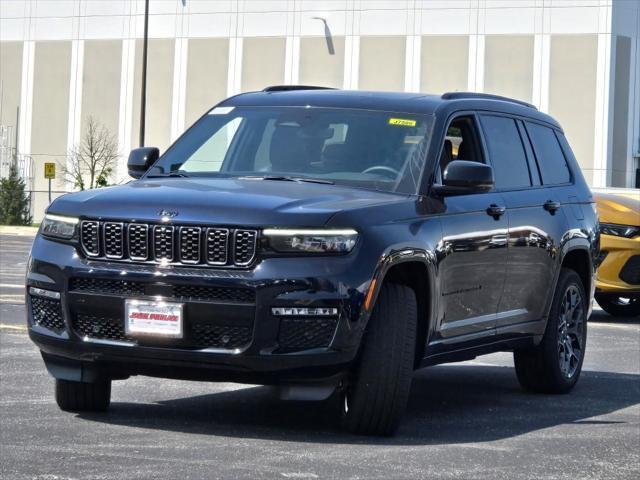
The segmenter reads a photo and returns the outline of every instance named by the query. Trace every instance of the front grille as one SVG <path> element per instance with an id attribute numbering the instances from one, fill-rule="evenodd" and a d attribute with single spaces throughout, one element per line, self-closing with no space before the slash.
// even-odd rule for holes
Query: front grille
<path id="1" fill-rule="evenodd" d="M 174 227 L 170 226 L 156 226 L 154 229 L 154 259 L 161 261 L 172 261 L 174 257 Z"/>
<path id="2" fill-rule="evenodd" d="M 83 337 L 87 337 L 95 339 L 119 341 L 133 341 L 133 338 L 126 336 L 123 319 L 119 318 L 93 315 L 81 313 L 77 314 L 73 322 L 73 327 L 77 334 Z"/>
<path id="3" fill-rule="evenodd" d="M 30 297 L 34 324 L 56 332 L 58 333 L 64 330 L 64 324 L 60 299 L 58 300 L 44 298 L 32 295 Z"/>
<path id="4" fill-rule="evenodd" d="M 640 285 L 640 255 L 634 255 L 628 259 L 619 274 L 620 279 L 629 284 L 634 285 Z"/>
<path id="5" fill-rule="evenodd" d="M 250 343 L 252 335 L 250 327 L 244 326 L 212 325 L 201 323 L 193 325 L 192 340 L 193 345 L 205 348 L 238 349 L 245 346 Z"/>
<path id="6" fill-rule="evenodd" d="M 226 302 L 249 303 L 255 303 L 255 291 L 244 288 L 216 287 L 209 287 L 182 285 L 175 285 L 173 288 L 173 294 L 176 299 L 184 301 L 215 301 Z"/>
<path id="7" fill-rule="evenodd" d="M 289 318 L 285 319 L 281 319 L 278 340 L 279 347 L 277 353 L 284 353 L 317 348 L 325 348 L 329 346 L 333 337 L 337 323 L 337 318 Z"/>
<path id="8" fill-rule="evenodd" d="M 206 242 L 207 246 L 206 251 L 207 258 L 206 259 L 207 263 L 215 265 L 223 265 L 227 263 L 228 241 L 229 229 L 209 228 L 207 231 L 207 237 Z"/>
<path id="9" fill-rule="evenodd" d="M 181 227 L 179 231 L 180 261 L 184 263 L 196 264 L 200 262 L 201 244 L 201 229 L 198 227 Z"/>
<path id="10" fill-rule="evenodd" d="M 124 237 L 123 232 L 124 228 L 122 223 L 106 222 L 104 225 L 104 246 L 105 256 L 108 258 L 119 259 L 123 257 L 124 253 Z"/>
<path id="11" fill-rule="evenodd" d="M 160 285 L 164 290 L 161 294 L 174 300 L 185 301 L 218 302 L 251 304 L 255 304 L 255 291 L 247 288 L 194 286 L 188 285 L 176 285 L 172 286 Z M 130 296 L 136 297 L 147 296 L 155 296 L 157 292 L 155 284 L 121 280 L 109 280 L 90 278 L 78 278 L 70 279 L 69 288 L 70 293 L 85 293 L 103 295 Z M 145 291 L 145 285 L 154 291 L 149 293 Z"/>
<path id="12" fill-rule="evenodd" d="M 90 278 L 72 278 L 68 289 L 72 292 L 78 292 L 98 294 L 106 294 L 126 296 L 140 296 L 144 295 L 144 284 L 139 282 L 126 281 L 122 280 L 105 280 Z"/>
<path id="13" fill-rule="evenodd" d="M 149 226 L 142 224 L 130 224 L 128 227 L 128 236 L 129 258 L 133 260 L 147 260 L 149 257 Z"/>
<path id="14" fill-rule="evenodd" d="M 255 230 L 233 229 L 218 227 L 203 228 L 196 226 L 151 225 L 139 223 L 103 222 L 92 220 L 82 220 L 80 234 L 82 250 L 87 257 L 130 261 L 182 265 L 209 265 L 231 267 L 248 267 L 255 259 L 259 233 Z"/>
<path id="15" fill-rule="evenodd" d="M 254 230 L 237 230 L 235 234 L 234 249 L 235 247 L 235 262 L 239 265 L 248 265 L 253 259 L 255 254 L 256 246 L 257 232 Z"/>
<path id="16" fill-rule="evenodd" d="M 89 256 L 97 256 L 100 254 L 99 243 L 100 245 L 99 238 L 100 238 L 99 231 L 99 222 L 95 221 L 82 221 L 80 232 L 81 241 L 84 251 Z"/>
<path id="17" fill-rule="evenodd" d="M 191 348 L 200 349 L 209 348 L 226 349 L 230 350 L 245 347 L 251 342 L 252 336 L 251 326 L 216 325 L 204 323 L 195 323 L 187 332 L 185 338 L 169 345 L 170 348 Z M 121 341 L 136 343 L 140 340 L 126 334 L 123 318 L 117 317 L 95 315 L 83 313 L 78 313 L 73 322 L 73 328 L 78 335 L 90 339 L 98 340 Z"/>

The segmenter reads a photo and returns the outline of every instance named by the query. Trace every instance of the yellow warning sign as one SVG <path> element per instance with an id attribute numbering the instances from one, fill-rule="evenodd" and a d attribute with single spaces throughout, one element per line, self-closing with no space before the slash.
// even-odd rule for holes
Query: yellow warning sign
<path id="1" fill-rule="evenodd" d="M 45 163 L 44 166 L 44 175 L 45 179 L 55 179 L 56 171 L 56 164 L 54 163 Z"/>
<path id="2" fill-rule="evenodd" d="M 390 118 L 388 124 L 393 125 L 415 127 L 416 123 L 416 120 L 406 119 L 394 118 Z"/>

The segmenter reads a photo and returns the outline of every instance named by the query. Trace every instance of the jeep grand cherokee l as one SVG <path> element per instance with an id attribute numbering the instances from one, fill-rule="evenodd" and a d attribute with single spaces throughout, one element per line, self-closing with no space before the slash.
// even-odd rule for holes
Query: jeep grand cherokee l
<path id="1" fill-rule="evenodd" d="M 590 312 L 599 237 L 593 199 L 560 126 L 554 119 L 521 102 L 483 94 L 453 93 L 437 96 L 407 93 L 354 92 L 304 87 L 270 87 L 263 91 L 235 96 L 212 108 L 161 156 L 156 148 L 135 149 L 129 157 L 129 174 L 136 179 L 125 185 L 64 195 L 51 203 L 32 248 L 26 281 L 29 331 L 55 381 L 57 403 L 64 411 L 104 410 L 109 406 L 111 382 L 135 375 L 279 385 L 287 398 L 322 400 L 331 396 L 348 431 L 367 434 L 392 434 L 397 427 L 408 398 L 413 369 L 499 351 L 513 351 L 518 379 L 525 390 L 567 393 L 577 382 L 585 354 L 586 320 Z"/>

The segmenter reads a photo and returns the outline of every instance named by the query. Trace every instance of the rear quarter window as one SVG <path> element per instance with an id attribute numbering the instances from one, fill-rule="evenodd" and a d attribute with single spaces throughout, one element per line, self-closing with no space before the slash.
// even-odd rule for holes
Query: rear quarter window
<path id="1" fill-rule="evenodd" d="M 531 141 L 542 179 L 543 184 L 548 185 L 554 185 L 567 183 L 571 181 L 571 174 L 562 150 L 554 131 L 550 128 L 530 122 L 526 122 L 526 128 Z"/>

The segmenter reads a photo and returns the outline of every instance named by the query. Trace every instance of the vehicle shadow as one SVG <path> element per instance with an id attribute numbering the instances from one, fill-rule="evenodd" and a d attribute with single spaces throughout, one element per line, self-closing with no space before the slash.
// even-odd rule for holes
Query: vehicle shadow
<path id="1" fill-rule="evenodd" d="M 360 437 L 341 432 L 337 414 L 337 400 L 322 402 L 287 402 L 279 400 L 269 387 L 251 387 L 232 391 L 174 399 L 155 404 L 115 403 L 107 414 L 80 414 L 80 418 L 103 423 L 194 434 L 324 443 L 342 443 L 404 445 L 483 442 L 507 438 L 566 423 L 617 423 L 590 419 L 640 403 L 640 375 L 585 371 L 571 395 L 542 395 L 523 392 L 518 385 L 513 368 L 508 367 L 463 365 L 448 365 L 429 368 L 415 374 L 407 413 L 397 435 L 390 438 Z"/>

